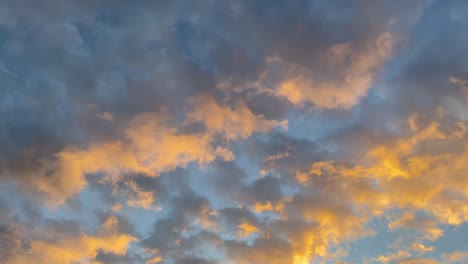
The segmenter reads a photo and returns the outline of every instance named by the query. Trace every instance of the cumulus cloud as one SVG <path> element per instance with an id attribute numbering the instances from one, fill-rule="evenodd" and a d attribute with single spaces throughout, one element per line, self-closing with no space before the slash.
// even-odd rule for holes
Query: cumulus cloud
<path id="1" fill-rule="evenodd" d="M 6 252 L 4 262 L 13 264 L 28 263 L 34 262 L 37 263 L 59 263 L 92 262 L 100 252 L 112 253 L 118 255 L 124 255 L 130 243 L 136 240 L 129 234 L 120 234 L 117 229 L 117 218 L 110 218 L 101 225 L 98 235 L 89 235 L 83 234 L 76 236 L 52 240 L 31 240 L 27 246 L 21 243 L 21 237 L 12 237 L 8 233 L 3 235 L 7 236 L 6 242 L 12 241 L 17 243 L 4 248 Z"/>
<path id="2" fill-rule="evenodd" d="M 391 54 L 394 38 L 390 32 L 386 32 L 381 35 L 363 51 L 359 51 L 353 50 L 350 43 L 335 44 L 329 49 L 330 56 L 325 60 L 331 64 L 329 67 L 334 71 L 340 71 L 339 69 L 343 68 L 342 73 L 337 73 L 337 80 L 323 81 L 313 79 L 313 72 L 293 65 L 285 67 L 293 74 L 290 78 L 285 80 L 279 85 L 275 92 L 279 96 L 285 97 L 294 104 L 302 105 L 306 102 L 311 102 L 318 108 L 343 108 L 348 109 L 358 103 L 359 100 L 366 95 L 371 86 L 377 70 Z"/>
<path id="3" fill-rule="evenodd" d="M 121 1 L 40 1 L 7 1 L 0 3 L 0 223 L 0 263 L 295 263 L 462 263 L 467 257 L 456 237 L 466 231 L 468 195 L 467 50 L 468 39 L 461 34 L 468 24 L 463 14 L 468 5 L 453 1 L 349 1 L 239 1 L 224 3 L 213 1 L 141 1 L 137 3 Z"/>

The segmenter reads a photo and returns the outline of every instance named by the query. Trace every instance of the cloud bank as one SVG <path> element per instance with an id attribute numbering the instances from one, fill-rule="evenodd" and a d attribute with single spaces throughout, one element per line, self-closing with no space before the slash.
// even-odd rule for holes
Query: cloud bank
<path id="1" fill-rule="evenodd" d="M 0 3 L 0 262 L 10 264 L 32 263 L 255 263 L 464 263 L 468 255 L 464 238 L 468 231 L 468 39 L 463 33 L 468 23 L 468 5 L 462 1 L 233 1 L 229 2 L 207 1 L 17 1 L 6 1 Z"/>

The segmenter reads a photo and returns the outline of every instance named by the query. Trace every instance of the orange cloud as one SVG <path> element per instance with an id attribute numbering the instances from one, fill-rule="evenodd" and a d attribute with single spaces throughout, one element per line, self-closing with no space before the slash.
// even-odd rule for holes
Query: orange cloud
<path id="1" fill-rule="evenodd" d="M 238 226 L 239 232 L 239 236 L 242 237 L 248 237 L 250 234 L 259 232 L 259 229 L 255 226 L 246 222 L 244 222 Z"/>
<path id="2" fill-rule="evenodd" d="M 296 181 L 301 187 L 318 194 L 315 198 L 307 198 L 302 201 L 295 199 L 285 203 L 280 213 L 272 204 L 255 204 L 254 210 L 260 212 L 266 210 L 278 212 L 283 219 L 298 217 L 316 225 L 301 230 L 300 235 L 288 233 L 287 237 L 291 243 L 297 263 L 306 263 L 314 256 L 328 256 L 330 246 L 362 236 L 370 235 L 373 231 L 364 229 L 367 222 L 375 216 L 379 216 L 388 210 L 397 208 L 403 211 L 402 215 L 390 216 L 389 227 L 391 231 L 401 228 L 417 230 L 427 239 L 434 240 L 443 235 L 441 224 L 459 225 L 467 221 L 468 209 L 467 201 L 468 181 L 466 174 L 468 170 L 468 145 L 466 140 L 467 132 L 462 125 L 447 126 L 445 132 L 441 131 L 437 122 L 433 122 L 426 126 L 411 130 L 410 135 L 371 148 L 361 164 L 351 165 L 335 161 L 322 161 L 311 164 L 308 170 L 293 171 Z M 376 259 L 382 262 L 387 262 L 410 257 L 410 252 L 402 251 L 390 256 L 384 255 Z M 413 251 L 427 252 L 433 249 L 422 244 L 413 244 Z M 322 192 L 327 199 L 319 199 Z M 424 212 L 422 217 L 414 212 Z M 430 148 L 435 143 L 438 148 Z"/>
<path id="3" fill-rule="evenodd" d="M 331 47 L 329 57 L 331 65 L 335 70 L 337 66 L 345 68 L 342 76 L 331 81 L 322 81 L 311 78 L 312 74 L 306 69 L 296 66 L 289 66 L 295 69 L 290 72 L 301 73 L 288 79 L 281 83 L 276 91 L 276 95 L 287 98 L 292 104 L 301 105 L 307 102 L 311 102 L 318 108 L 341 108 L 348 109 L 357 103 L 359 99 L 366 95 L 372 83 L 376 70 L 390 57 L 395 37 L 389 32 L 385 32 L 380 36 L 364 50 L 359 50 L 355 49 L 348 43 L 338 44 Z"/>
<path id="4" fill-rule="evenodd" d="M 10 258 L 6 260 L 5 264 L 18 264 L 35 263 L 39 264 L 58 263 L 65 263 L 92 262 L 99 252 L 103 252 L 112 253 L 118 255 L 124 255 L 130 243 L 137 239 L 127 234 L 119 234 L 116 229 L 117 219 L 110 217 L 101 227 L 100 234 L 95 236 L 85 235 L 51 241 L 47 240 L 33 240 L 30 244 L 28 249 L 23 251 L 18 252 Z"/>
<path id="5" fill-rule="evenodd" d="M 194 109 L 187 114 L 185 123 L 198 122 L 203 122 L 208 130 L 200 134 L 180 134 L 177 126 L 170 126 L 162 114 L 148 113 L 137 115 L 130 122 L 125 131 L 123 139 L 93 144 L 86 148 L 69 147 L 56 154 L 56 160 L 44 162 L 42 170 L 34 173 L 47 177 L 31 177 L 30 185 L 44 195 L 46 202 L 53 207 L 59 205 L 85 187 L 87 183 L 85 175 L 96 173 L 103 173 L 105 180 L 118 181 L 123 173 L 140 173 L 152 177 L 179 167 L 184 167 L 193 161 L 201 165 L 207 164 L 218 158 L 231 161 L 234 157 L 233 153 L 224 147 L 215 145 L 214 137 L 220 135 L 229 140 L 246 138 L 256 132 L 263 133 L 268 131 L 277 126 L 287 127 L 287 120 L 279 121 L 266 119 L 261 116 L 254 115 L 243 102 L 239 102 L 234 109 L 220 106 L 210 97 L 196 97 L 191 99 Z M 146 196 L 147 200 L 144 206 L 148 206 L 150 198 Z M 129 202 L 136 206 L 133 200 Z"/>
<path id="6" fill-rule="evenodd" d="M 437 226 L 438 224 L 435 219 L 430 219 L 416 216 L 413 212 L 405 212 L 402 216 L 395 220 L 389 223 L 388 227 L 393 230 L 400 228 L 406 228 L 418 230 L 422 231 L 427 239 L 433 240 L 437 239 L 443 235 L 442 229 Z"/>
<path id="7" fill-rule="evenodd" d="M 43 177 L 31 177 L 31 184 L 35 189 L 44 194 L 46 200 L 50 206 L 56 206 L 61 204 L 68 198 L 79 192 L 87 183 L 85 175 L 95 173 L 103 173 L 106 179 L 118 181 L 123 173 L 140 173 L 150 176 L 157 176 L 161 173 L 185 166 L 192 162 L 197 162 L 201 164 L 206 164 L 218 158 L 225 160 L 233 160 L 233 154 L 225 148 L 212 146 L 211 135 L 190 135 L 178 134 L 176 127 L 167 127 L 158 115 L 151 113 L 139 115 L 132 119 L 129 127 L 125 130 L 125 139 L 95 144 L 83 149 L 69 147 L 56 154 L 56 160 L 44 162 L 43 171 L 35 173 L 49 176 Z"/>
<path id="8" fill-rule="evenodd" d="M 454 251 L 456 252 L 446 253 L 448 254 L 443 254 L 443 258 L 445 262 L 452 263 L 460 263 L 464 262 L 468 260 L 468 251 Z"/>
<path id="9" fill-rule="evenodd" d="M 245 103 L 241 101 L 238 101 L 234 108 L 224 107 L 220 106 L 212 97 L 193 97 L 190 101 L 194 106 L 194 111 L 187 113 L 187 123 L 200 121 L 203 122 L 210 133 L 220 134 L 229 140 L 233 140 L 246 138 L 257 132 L 260 133 L 264 133 L 269 131 L 275 127 L 280 126 L 287 130 L 288 122 L 287 120 L 278 121 L 265 119 L 263 116 L 257 116 L 252 113 Z"/>
<path id="10" fill-rule="evenodd" d="M 382 211 L 392 207 L 421 209 L 433 215 L 442 223 L 457 225 L 468 220 L 466 200 L 468 185 L 466 175 L 468 160 L 468 144 L 464 139 L 466 132 L 461 125 L 451 133 L 443 133 L 439 131 L 437 123 L 432 123 L 425 128 L 418 131 L 413 135 L 390 144 L 377 146 L 369 151 L 369 156 L 372 164 L 369 166 L 357 165 L 353 167 L 345 166 L 331 162 L 322 162 L 314 163 L 309 172 L 296 172 L 296 176 L 299 183 L 304 184 L 310 181 L 316 181 L 319 176 L 324 174 L 330 177 L 342 180 L 341 184 L 348 189 L 339 191 L 350 196 L 355 203 L 370 206 L 376 212 Z M 427 148 L 428 144 L 438 144 L 437 152 L 421 152 L 421 148 Z M 362 181 L 374 181 L 375 187 L 363 189 Z M 338 184 L 329 188 L 342 188 Z M 358 187 L 357 183 L 361 184 L 359 189 L 352 189 Z"/>

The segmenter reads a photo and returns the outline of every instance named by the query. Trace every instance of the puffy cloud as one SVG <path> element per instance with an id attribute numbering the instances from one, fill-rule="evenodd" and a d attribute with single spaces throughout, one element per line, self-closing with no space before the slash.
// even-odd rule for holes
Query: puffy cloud
<path id="1" fill-rule="evenodd" d="M 259 232 L 259 229 L 255 226 L 248 223 L 242 223 L 242 224 L 238 226 L 239 230 L 239 235 L 242 237 L 246 237 L 250 235 L 251 233 L 255 233 Z"/>
<path id="2" fill-rule="evenodd" d="M 193 161 L 201 165 L 207 164 L 218 158 L 231 161 L 235 155 L 224 146 L 215 144 L 215 138 L 218 134 L 229 140 L 249 137 L 253 132 L 260 132 L 264 133 L 279 125 L 287 127 L 287 120 L 280 122 L 255 116 L 244 104 L 240 103 L 235 110 L 220 106 L 212 99 L 203 100 L 194 98 L 193 103 L 195 104 L 193 112 L 187 113 L 186 122 L 202 122 L 208 130 L 201 134 L 181 134 L 176 126 L 171 127 L 167 118 L 160 114 L 152 113 L 141 114 L 132 118 L 123 133 L 123 139 L 93 144 L 86 148 L 68 147 L 56 154 L 54 160 L 47 160 L 41 161 L 42 165 L 39 169 L 39 177 L 28 177 L 31 185 L 38 191 L 46 195 L 46 200 L 52 205 L 57 205 L 78 192 L 86 185 L 86 174 L 102 173 L 113 181 L 118 180 L 120 176 L 126 173 L 141 173 L 152 177 L 164 172 L 173 170 L 178 167 L 184 167 Z"/>
<path id="3" fill-rule="evenodd" d="M 433 215 L 442 223 L 457 225 L 465 221 L 465 209 L 462 201 L 466 195 L 466 181 L 464 180 L 466 144 L 465 140 L 466 134 L 462 126 L 452 126 L 452 133 L 446 134 L 440 131 L 437 123 L 431 123 L 427 127 L 416 132 L 407 138 L 398 139 L 393 143 L 385 145 L 378 145 L 369 151 L 365 162 L 371 165 L 357 165 L 353 167 L 345 166 L 331 162 L 314 162 L 307 172 L 297 171 L 296 176 L 297 181 L 303 185 L 314 186 L 324 177 L 330 177 L 345 180 L 341 184 L 349 190 L 342 195 L 348 195 L 358 204 L 362 203 L 368 205 L 377 212 L 393 207 L 422 209 Z M 363 179 L 374 180 L 375 187 L 361 185 L 367 180 Z M 433 149 L 430 144 L 437 144 L 439 148 Z M 456 195 L 451 199 L 447 200 L 447 195 Z M 458 195 L 460 200 L 452 199 Z M 409 213 L 405 219 L 411 218 Z M 340 188 L 338 185 L 331 188 Z"/>
<path id="4" fill-rule="evenodd" d="M 338 79 L 333 79 L 329 81 L 322 81 L 319 79 L 313 79 L 313 73 L 305 69 L 292 65 L 288 70 L 294 75 L 287 79 L 280 84 L 275 92 L 279 96 L 285 97 L 294 104 L 302 105 L 307 102 L 311 102 L 318 108 L 341 108 L 348 109 L 358 103 L 360 99 L 366 95 L 372 84 L 376 72 L 391 55 L 391 51 L 395 37 L 389 32 L 385 32 L 379 36 L 376 40 L 363 50 L 353 50 L 350 43 L 335 44 L 329 49 L 330 56 L 325 60 L 330 63 L 333 70 L 339 69 L 343 68 L 343 72 L 336 75 Z"/>
<path id="5" fill-rule="evenodd" d="M 0 220 L 6 225 L 0 228 L 0 263 L 288 263 L 350 263 L 370 261 L 386 263 L 431 263 L 464 261 L 465 253 L 450 238 L 453 226 L 464 233 L 467 219 L 467 157 L 466 90 L 467 40 L 462 33 L 467 24 L 463 14 L 467 4 L 451 1 L 393 1 L 386 3 L 370 1 L 238 1 L 227 3 L 212 1 L 140 1 L 136 4 L 123 1 L 44 1 L 39 4 L 20 0 L 0 3 Z M 396 237 L 390 253 L 379 246 Z M 364 244 L 366 253 L 358 252 Z"/>
<path id="6" fill-rule="evenodd" d="M 17 247 L 9 247 L 6 257 L 5 263 L 17 264 L 24 263 L 71 263 L 87 261 L 92 262 L 100 252 L 112 253 L 118 255 L 124 255 L 127 251 L 129 244 L 137 239 L 129 234 L 120 234 L 117 229 L 117 218 L 109 218 L 101 227 L 98 235 L 90 235 L 82 234 L 78 236 L 58 239 L 54 240 L 33 240 L 29 242 L 27 247 L 22 246 L 20 240 L 16 243 Z"/>
<path id="7" fill-rule="evenodd" d="M 191 103 L 195 105 L 194 110 L 187 113 L 187 122 L 195 122 L 200 121 L 204 123 L 208 131 L 212 133 L 220 133 L 230 140 L 235 140 L 241 138 L 246 138 L 250 136 L 255 132 L 260 132 L 264 133 L 269 131 L 276 126 L 281 126 L 287 129 L 288 121 L 286 120 L 279 121 L 273 120 L 267 120 L 260 116 L 255 116 L 243 102 L 238 102 L 234 109 L 219 106 L 213 98 L 208 98 L 201 97 L 197 98 L 192 98 Z"/>
<path id="8" fill-rule="evenodd" d="M 228 160 L 233 158 L 232 153 L 221 147 L 212 147 L 210 136 L 178 135 L 175 128 L 165 127 L 155 114 L 143 114 L 134 118 L 125 132 L 125 140 L 120 140 L 93 144 L 83 149 L 71 147 L 63 150 L 56 155 L 56 159 L 51 161 L 44 161 L 44 165 L 39 172 L 39 177 L 30 177 L 29 182 L 33 188 L 46 195 L 46 200 L 52 205 L 59 205 L 68 198 L 77 193 L 87 184 L 86 174 L 103 173 L 108 177 L 117 180 L 125 173 L 142 173 L 149 176 L 156 176 L 163 172 L 172 170 L 179 166 L 183 167 L 192 162 L 197 162 L 205 164 L 214 160 L 218 157 Z"/>
<path id="9" fill-rule="evenodd" d="M 428 239 L 435 240 L 443 235 L 442 224 L 459 225 L 466 221 L 464 204 L 466 185 L 463 175 L 467 169 L 465 165 L 465 133 L 463 127 L 456 124 L 446 133 L 439 130 L 437 123 L 429 123 L 427 127 L 419 129 L 402 138 L 397 138 L 392 141 L 377 145 L 369 150 L 367 155 L 363 157 L 362 164 L 351 165 L 340 162 L 324 161 L 313 162 L 307 170 L 291 168 L 294 180 L 304 189 L 303 194 L 295 195 L 280 208 L 275 208 L 272 203 L 256 203 L 253 208 L 257 211 L 276 211 L 285 219 L 304 222 L 302 229 L 298 224 L 293 228 L 286 223 L 275 227 L 276 232 L 284 229 L 285 235 L 293 246 L 297 258 L 307 260 L 315 256 L 328 256 L 332 245 L 373 234 L 372 230 L 364 228 L 368 221 L 392 209 L 403 210 L 403 215 L 387 216 L 391 220 L 388 227 L 393 231 L 400 228 L 419 231 Z M 411 256 L 408 251 L 401 251 L 407 253 L 388 256 L 382 256 L 378 261 L 389 262 Z M 415 251 L 426 252 L 434 249 L 429 247 L 413 245 Z M 280 164 L 273 164 L 273 168 L 282 169 Z M 300 235 L 293 233 L 294 229 L 300 230 Z M 277 162 L 282 159 L 287 160 L 289 156 L 282 156 Z M 437 149 L 431 148 L 431 144 L 437 144 Z M 453 195 L 450 199 L 446 195 Z"/>

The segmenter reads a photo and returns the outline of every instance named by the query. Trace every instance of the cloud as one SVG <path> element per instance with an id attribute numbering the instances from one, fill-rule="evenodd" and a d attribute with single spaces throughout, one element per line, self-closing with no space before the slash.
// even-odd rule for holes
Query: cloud
<path id="1" fill-rule="evenodd" d="M 446 261 L 450 263 L 460 263 L 468 259 L 468 252 L 464 251 L 456 251 L 454 252 L 443 254 L 443 258 L 445 262 Z"/>
<path id="2" fill-rule="evenodd" d="M 440 238 L 443 234 L 443 230 L 439 227 L 437 221 L 434 217 L 422 216 L 418 216 L 413 213 L 406 213 L 398 219 L 394 221 L 389 223 L 390 230 L 401 228 L 405 228 L 418 230 L 423 232 L 426 238 L 433 240 Z"/>
<path id="3" fill-rule="evenodd" d="M 226 243 L 227 251 L 227 259 L 236 263 L 242 264 L 247 263 L 252 263 L 252 261 L 256 261 L 256 263 L 260 263 L 269 262 L 274 264 L 278 263 L 299 263 L 294 261 L 291 257 L 291 252 L 290 245 L 285 241 L 275 239 L 261 238 L 254 241 L 254 243 L 250 246 L 242 242 L 238 242 L 232 241 Z"/>
<path id="4" fill-rule="evenodd" d="M 8 261 L 15 257 L 15 256 L 21 249 L 21 241 L 17 236 L 14 229 L 4 226 L 3 225 L 0 229 L 0 235 L 2 243 L 1 242 L 0 250 L 1 256 L 0 261 L 4 262 Z"/>
<path id="5" fill-rule="evenodd" d="M 238 102 L 234 109 L 219 106 L 213 98 L 193 98 L 189 101 L 196 106 L 195 107 L 194 111 L 188 112 L 187 115 L 187 122 L 195 122 L 200 121 L 204 123 L 209 132 L 221 134 L 228 140 L 235 140 L 241 138 L 246 138 L 250 136 L 255 132 L 265 133 L 278 126 L 281 126 L 286 129 L 287 129 L 288 120 L 277 121 L 275 120 L 267 120 L 260 116 L 255 116 L 243 102 Z"/>
<path id="6" fill-rule="evenodd" d="M 462 128 L 455 123 L 449 133 L 440 132 L 436 123 L 431 123 L 426 127 L 414 132 L 406 137 L 396 139 L 371 148 L 360 164 L 350 166 L 343 163 L 321 161 L 313 162 L 307 170 L 291 168 L 295 181 L 305 190 L 300 194 L 293 195 L 290 201 L 285 202 L 280 211 L 280 217 L 289 220 L 295 219 L 304 223 L 302 228 L 298 224 L 293 228 L 286 222 L 282 225 L 286 236 L 292 244 L 300 245 L 295 251 L 299 258 L 309 259 L 313 256 L 328 256 L 331 245 L 373 234 L 372 230 L 363 228 L 370 219 L 392 209 L 401 209 L 405 213 L 395 218 L 390 216 L 389 230 L 403 228 L 420 231 L 426 238 L 434 240 L 443 235 L 442 224 L 458 225 L 464 222 L 464 206 L 465 192 L 463 175 L 466 170 L 464 163 L 465 135 Z M 273 211 L 278 210 L 270 203 L 258 204 L 259 211 L 269 210 Z M 388 262 L 396 259 L 384 256 L 379 260 Z M 431 149 L 430 143 L 439 145 L 438 149 Z M 452 147 L 454 143 L 459 145 L 456 153 Z M 294 229 L 299 229 L 301 235 L 293 234 Z M 281 233 L 281 225 L 273 228 Z M 288 160 L 290 156 L 282 156 L 281 159 Z M 449 199 L 445 198 L 450 194 L 456 195 Z M 409 253 L 398 257 L 409 257 Z M 418 250 L 429 248 L 419 246 Z"/>
<path id="7" fill-rule="evenodd" d="M 178 167 L 184 167 L 193 162 L 203 165 L 213 162 L 217 158 L 231 161 L 235 155 L 224 146 L 215 144 L 215 137 L 219 135 L 223 138 L 230 140 L 249 137 L 255 132 L 265 133 L 277 126 L 287 127 L 287 121 L 266 120 L 251 113 L 247 106 L 240 103 L 235 110 L 220 106 L 212 99 L 203 100 L 195 98 L 191 101 L 195 104 L 193 112 L 187 113 L 186 122 L 202 122 L 208 130 L 201 134 L 183 134 L 178 132 L 178 126 L 171 126 L 164 115 L 154 113 L 146 113 L 135 116 L 129 122 L 123 133 L 123 138 L 112 141 L 95 143 L 85 148 L 69 147 L 64 149 L 55 155 L 55 160 L 42 160 L 39 169 L 39 175 L 46 175 L 28 179 L 37 191 L 46 195 L 46 199 L 53 206 L 59 205 L 67 199 L 80 191 L 86 184 L 86 174 L 104 173 L 105 177 L 116 180 L 124 173 L 141 173 L 151 177 L 158 176 L 160 173 L 173 170 Z"/>
<path id="8" fill-rule="evenodd" d="M 413 250 L 417 251 L 418 252 L 430 252 L 434 250 L 434 247 L 431 246 L 427 246 L 421 243 L 422 242 L 414 241 L 412 245 Z"/>
<path id="9" fill-rule="evenodd" d="M 404 251 L 399 251 L 391 254 L 385 255 L 381 255 L 378 257 L 372 260 L 380 263 L 391 263 L 397 261 L 405 263 L 406 260 L 401 260 L 410 256 L 412 255 L 408 252 L 403 250 Z"/>
<path id="10" fill-rule="evenodd" d="M 461 33 L 466 27 L 465 4 L 446 1 L 393 1 L 386 3 L 367 1 L 240 1 L 221 3 L 214 1 L 138 1 L 80 1 L 32 3 L 20 0 L 0 3 L 0 199 L 0 262 L 13 263 L 284 263 L 337 262 L 430 263 L 463 261 L 464 251 L 448 237 L 465 228 L 468 209 L 466 95 L 467 38 Z M 396 238 L 390 252 L 381 247 Z"/>
<path id="11" fill-rule="evenodd" d="M 39 174 L 46 176 L 30 177 L 29 181 L 33 188 L 46 195 L 46 199 L 52 206 L 61 204 L 68 198 L 79 192 L 87 183 L 85 175 L 99 173 L 103 173 L 109 178 L 116 180 L 124 173 L 141 173 L 154 177 L 163 172 L 172 170 L 179 166 L 183 167 L 194 161 L 205 164 L 219 157 L 227 160 L 232 159 L 232 153 L 221 147 L 212 147 L 209 135 L 201 138 L 194 135 L 176 135 L 176 128 L 164 127 L 155 114 L 143 114 L 132 119 L 131 123 L 125 131 L 125 139 L 121 140 L 99 143 L 95 144 L 83 149 L 73 147 L 67 148 L 56 154 L 56 160 L 46 161 Z"/>
<path id="12" fill-rule="evenodd" d="M 83 261 L 93 261 L 100 252 L 112 253 L 118 255 L 124 255 L 127 251 L 129 244 L 137 239 L 127 234 L 120 234 L 116 228 L 117 224 L 117 218 L 109 218 L 101 227 L 98 235 L 90 235 L 82 234 L 77 236 L 52 240 L 33 240 L 29 242 L 27 247 L 22 245 L 21 240 L 17 240 L 16 247 L 8 247 L 7 257 L 4 261 L 12 264 L 29 263 L 33 262 L 38 263 L 71 263 Z"/>
<path id="13" fill-rule="evenodd" d="M 398 263 L 409 264 L 435 264 L 439 263 L 439 262 L 433 259 L 423 258 L 407 258 L 409 259 L 404 259 L 399 261 Z"/>
<path id="14" fill-rule="evenodd" d="M 129 206 L 138 207 L 142 207 L 146 209 L 148 209 L 153 208 L 153 204 L 155 200 L 153 192 L 141 190 L 136 184 L 136 183 L 132 181 L 129 181 L 125 183 L 129 188 L 134 194 L 135 195 L 127 195 L 130 197 L 134 196 L 133 197 L 135 198 L 130 198 L 127 202 L 128 207 Z"/>
<path id="15" fill-rule="evenodd" d="M 358 103 L 360 99 L 366 95 L 372 84 L 377 69 L 382 66 L 386 59 L 390 57 L 393 44 L 395 38 L 390 32 L 386 32 L 381 35 L 363 51 L 357 51 L 353 49 L 350 43 L 335 44 L 329 49 L 330 55 L 328 60 L 334 70 L 343 68 L 342 73 L 337 74 L 337 80 L 322 81 L 311 78 L 314 74 L 306 69 L 297 68 L 293 65 L 287 66 L 289 71 L 296 75 L 284 81 L 280 84 L 275 92 L 279 96 L 285 97 L 292 103 L 298 105 L 302 105 L 307 102 L 311 102 L 318 108 L 341 108 L 348 109 Z"/>
<path id="16" fill-rule="evenodd" d="M 239 230 L 239 235 L 242 237 L 247 237 L 252 233 L 258 233 L 259 231 L 259 229 L 255 226 L 248 223 L 242 223 L 242 224 L 238 226 Z"/>

